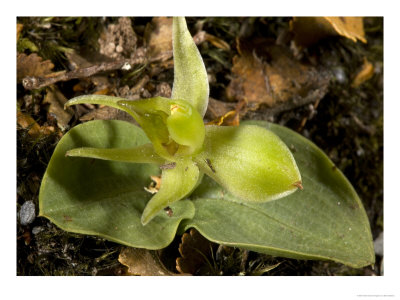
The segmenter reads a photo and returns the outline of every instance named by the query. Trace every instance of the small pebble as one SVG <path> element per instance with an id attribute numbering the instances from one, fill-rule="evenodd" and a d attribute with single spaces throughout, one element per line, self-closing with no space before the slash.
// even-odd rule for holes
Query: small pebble
<path id="1" fill-rule="evenodd" d="M 35 218 L 35 205 L 33 201 L 26 201 L 21 207 L 19 214 L 20 219 L 20 223 L 23 225 L 27 225 L 33 222 Z"/>
<path id="2" fill-rule="evenodd" d="M 346 83 L 347 79 L 346 73 L 342 67 L 337 67 L 332 70 L 334 76 L 337 81 L 337 82 L 342 83 L 340 84 Z"/>
<path id="3" fill-rule="evenodd" d="M 121 45 L 117 45 L 119 46 L 116 46 L 115 50 L 117 50 L 115 51 L 119 53 L 123 52 L 124 49 L 123 48 Z"/>
<path id="4" fill-rule="evenodd" d="M 44 228 L 40 226 L 36 226 L 32 228 L 32 234 L 36 235 L 44 230 Z"/>

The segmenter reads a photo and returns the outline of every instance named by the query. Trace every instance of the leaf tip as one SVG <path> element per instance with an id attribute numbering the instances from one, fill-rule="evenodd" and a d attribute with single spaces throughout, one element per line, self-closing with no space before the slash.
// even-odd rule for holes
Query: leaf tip
<path id="1" fill-rule="evenodd" d="M 64 104 L 63 109 L 65 110 L 70 106 L 74 104 L 70 101 L 73 100 L 74 98 L 69 100 Z"/>
<path id="2" fill-rule="evenodd" d="M 148 214 L 144 214 L 144 212 L 141 217 L 141 223 L 144 227 L 145 226 L 153 219 L 154 215 L 152 216 Z"/>

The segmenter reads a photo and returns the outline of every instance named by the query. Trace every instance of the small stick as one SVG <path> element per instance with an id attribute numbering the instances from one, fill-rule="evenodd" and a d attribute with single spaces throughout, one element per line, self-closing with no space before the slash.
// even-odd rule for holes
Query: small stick
<path id="1" fill-rule="evenodd" d="M 147 59 L 144 57 L 137 57 L 130 60 L 116 61 L 118 62 L 103 63 L 85 68 L 78 69 L 68 72 L 61 72 L 52 76 L 34 77 L 26 76 L 22 81 L 24 88 L 29 90 L 41 88 L 62 81 L 67 81 L 72 79 L 83 78 L 89 77 L 98 73 L 103 72 L 121 69 L 125 66 L 130 65 L 130 66 L 139 64 L 143 64 L 147 63 Z"/>

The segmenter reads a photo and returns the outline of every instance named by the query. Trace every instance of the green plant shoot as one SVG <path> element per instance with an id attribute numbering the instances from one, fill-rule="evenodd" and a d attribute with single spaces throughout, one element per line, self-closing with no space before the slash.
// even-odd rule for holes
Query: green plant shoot
<path id="1" fill-rule="evenodd" d="M 301 184 L 301 177 L 295 161 L 289 149 L 275 134 L 263 128 L 251 125 L 239 127 L 204 126 L 203 119 L 208 103 L 209 88 L 206 69 L 199 52 L 188 30 L 184 17 L 174 17 L 173 25 L 174 85 L 171 99 L 160 97 L 133 101 L 111 96 L 81 96 L 67 101 L 66 106 L 86 103 L 107 105 L 126 111 L 136 119 L 152 143 L 131 149 L 107 149 L 79 148 L 68 151 L 66 156 L 77 156 L 101 159 L 141 163 L 156 162 L 163 164 L 176 163 L 173 169 L 162 170 L 160 190 L 148 203 L 142 214 L 142 224 L 146 225 L 164 208 L 190 194 L 198 184 L 204 173 L 209 176 L 243 201 L 263 202 L 278 199 L 296 191 Z M 117 155 L 121 150 L 125 155 Z"/>

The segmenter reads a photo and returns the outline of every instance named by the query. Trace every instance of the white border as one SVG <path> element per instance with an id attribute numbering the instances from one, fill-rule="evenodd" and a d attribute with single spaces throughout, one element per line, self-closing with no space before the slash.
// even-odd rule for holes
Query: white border
<path id="1" fill-rule="evenodd" d="M 3 170 L 1 180 L 1 188 L 7 192 L 2 194 L 1 241 L 1 295 L 8 294 L 10 299 L 78 299 L 89 297 L 93 299 L 113 299 L 124 297 L 143 299 L 169 298 L 180 299 L 214 299 L 222 297 L 228 299 L 364 299 L 358 295 L 396 295 L 388 298 L 397 300 L 400 296 L 400 289 L 396 279 L 399 273 L 398 215 L 400 211 L 398 190 L 399 148 L 398 138 L 400 97 L 398 89 L 399 67 L 399 26 L 395 1 L 287 1 L 263 1 L 259 0 L 231 1 L 204 0 L 200 1 L 134 1 L 84 1 L 80 0 L 54 1 L 17 1 L 13 3 L 3 3 L 1 23 L 1 80 L 1 108 L 3 112 L 1 116 L 0 135 L 3 142 L 1 154 Z M 15 134 L 15 80 L 16 76 L 15 45 L 15 30 L 16 16 L 43 16 L 41 15 L 74 16 L 167 16 L 176 15 L 199 16 L 281 16 L 306 15 L 385 16 L 384 33 L 385 37 L 384 54 L 385 77 L 384 106 L 384 131 L 385 167 L 384 171 L 385 223 L 385 275 L 381 277 L 293 277 L 215 278 L 205 277 L 199 278 L 179 277 L 175 278 L 133 277 L 94 278 L 86 277 L 16 277 L 15 216 L 16 141 Z"/>

